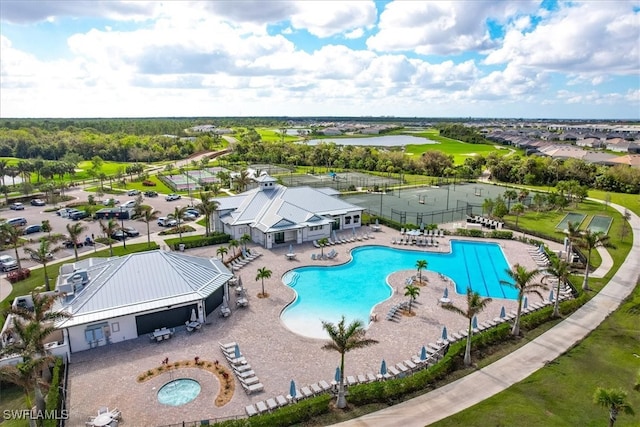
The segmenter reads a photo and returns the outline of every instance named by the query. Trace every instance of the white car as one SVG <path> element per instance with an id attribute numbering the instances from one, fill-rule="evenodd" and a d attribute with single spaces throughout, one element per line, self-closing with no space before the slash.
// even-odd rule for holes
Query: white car
<path id="1" fill-rule="evenodd" d="M 170 194 L 165 197 L 166 202 L 167 201 L 173 201 L 181 199 L 181 195 L 177 194 Z"/>
<path id="2" fill-rule="evenodd" d="M 130 190 L 127 193 L 128 196 L 135 196 L 139 194 L 140 194 L 140 190 L 134 189 Z"/>
<path id="3" fill-rule="evenodd" d="M 157 223 L 159 226 L 168 227 L 173 227 L 177 226 L 177 220 L 176 220 L 172 218 L 165 217 L 162 217 L 158 218 Z"/>
<path id="4" fill-rule="evenodd" d="M 8 255 L 0 255 L 0 270 L 5 271 L 10 271 L 18 268 L 18 265 L 16 260 L 12 257 Z"/>
<path id="5" fill-rule="evenodd" d="M 136 204 L 136 202 L 135 200 L 131 200 L 119 205 L 123 208 L 134 208 Z"/>

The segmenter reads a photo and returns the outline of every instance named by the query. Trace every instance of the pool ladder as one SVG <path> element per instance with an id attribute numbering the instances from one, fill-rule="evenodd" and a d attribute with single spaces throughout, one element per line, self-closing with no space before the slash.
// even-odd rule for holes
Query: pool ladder
<path id="1" fill-rule="evenodd" d="M 295 272 L 290 272 L 285 275 L 284 279 L 284 283 L 293 288 L 297 283 L 298 280 L 300 276 L 300 274 Z"/>

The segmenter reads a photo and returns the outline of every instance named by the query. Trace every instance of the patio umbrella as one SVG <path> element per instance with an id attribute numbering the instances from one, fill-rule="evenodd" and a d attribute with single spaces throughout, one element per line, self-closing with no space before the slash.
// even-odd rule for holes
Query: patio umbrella
<path id="1" fill-rule="evenodd" d="M 340 367 L 337 367 L 335 372 L 334 379 L 336 383 L 339 383 L 340 381 L 341 374 Z"/>
<path id="2" fill-rule="evenodd" d="M 443 298 L 448 298 L 448 288 L 445 288 L 443 294 Z"/>
<path id="3" fill-rule="evenodd" d="M 352 227 L 352 235 L 355 237 L 356 236 L 355 227 Z"/>
<path id="4" fill-rule="evenodd" d="M 292 399 L 295 399 L 297 394 L 295 381 L 293 380 L 291 380 L 290 385 L 289 395 L 290 395 Z"/>
<path id="5" fill-rule="evenodd" d="M 192 309 L 190 318 L 190 322 L 196 322 L 197 320 L 196 310 L 194 309 Z"/>
<path id="6" fill-rule="evenodd" d="M 427 359 L 427 355 L 426 348 L 424 345 L 421 350 L 420 356 L 420 360 L 423 361 Z"/>
<path id="7" fill-rule="evenodd" d="M 448 339 L 447 329 L 446 326 L 444 326 L 442 332 L 442 339 L 445 341 L 449 340 Z"/>
<path id="8" fill-rule="evenodd" d="M 380 373 L 383 376 L 387 374 L 387 368 L 385 360 L 383 359 L 381 364 Z"/>
<path id="9" fill-rule="evenodd" d="M 526 309 L 528 308 L 528 300 L 526 296 L 524 297 L 523 308 Z"/>
<path id="10" fill-rule="evenodd" d="M 376 226 L 380 225 L 379 224 L 379 220 L 380 219 L 376 218 L 375 223 Z"/>
<path id="11" fill-rule="evenodd" d="M 234 358 L 238 359 L 239 358 L 241 357 L 241 353 L 238 344 L 236 344 L 234 348 Z"/>
<path id="12" fill-rule="evenodd" d="M 505 318 L 506 316 L 506 311 L 504 306 L 502 306 L 500 313 L 500 318 Z"/>
<path id="13" fill-rule="evenodd" d="M 554 292 L 552 288 L 549 295 L 549 301 L 554 301 Z"/>
<path id="14" fill-rule="evenodd" d="M 291 254 L 293 253 L 293 247 L 291 243 L 289 246 L 289 249 L 288 253 Z"/>
<path id="15" fill-rule="evenodd" d="M 336 230 L 332 230 L 333 239 L 334 241 L 338 241 Z"/>
<path id="16" fill-rule="evenodd" d="M 477 318 L 475 315 L 472 320 L 472 327 L 473 329 L 477 329 L 478 327 L 478 323 Z"/>

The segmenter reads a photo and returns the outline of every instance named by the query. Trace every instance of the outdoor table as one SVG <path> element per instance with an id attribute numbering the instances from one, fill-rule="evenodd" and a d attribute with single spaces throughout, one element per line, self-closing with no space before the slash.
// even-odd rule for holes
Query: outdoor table
<path id="1" fill-rule="evenodd" d="M 287 253 L 286 256 L 288 260 L 292 260 L 296 258 L 296 254 L 294 253 Z"/>
<path id="2" fill-rule="evenodd" d="M 188 331 L 190 332 L 194 330 L 199 330 L 201 327 L 201 323 L 196 321 L 192 322 L 189 322 L 186 324 L 187 330 Z M 166 340 L 166 337 L 165 338 Z"/>
<path id="3" fill-rule="evenodd" d="M 109 413 L 104 413 L 97 416 L 96 416 L 92 422 L 92 424 L 96 427 L 101 427 L 108 426 L 113 420 L 112 415 Z"/>
<path id="4" fill-rule="evenodd" d="M 221 314 L 223 317 L 227 317 L 231 314 L 231 310 L 227 307 L 222 307 L 221 310 Z"/>
<path id="5" fill-rule="evenodd" d="M 153 337 L 157 340 L 158 338 L 163 339 L 169 339 L 171 336 L 171 330 L 167 328 L 163 328 L 153 332 Z"/>
<path id="6" fill-rule="evenodd" d="M 246 298 L 242 297 L 243 298 L 239 298 L 236 303 L 239 306 L 244 307 L 248 305 L 248 300 Z"/>

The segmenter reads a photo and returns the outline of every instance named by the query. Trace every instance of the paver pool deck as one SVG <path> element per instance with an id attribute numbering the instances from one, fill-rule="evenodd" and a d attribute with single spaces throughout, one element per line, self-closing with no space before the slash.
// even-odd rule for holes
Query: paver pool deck
<path id="1" fill-rule="evenodd" d="M 237 272 L 248 292 L 249 307 L 235 308 L 235 294 L 231 292 L 232 315 L 228 318 L 217 317 L 217 312 L 212 313 L 200 332 L 190 333 L 179 329 L 171 340 L 153 344 L 145 337 L 113 344 L 73 354 L 69 374 L 70 425 L 81 425 L 102 406 L 119 408 L 127 425 L 158 426 L 192 421 L 244 415 L 244 407 L 248 404 L 287 393 L 291 379 L 300 387 L 323 380 L 330 382 L 339 363 L 339 353 L 320 350 L 324 341 L 300 336 L 291 332 L 280 320 L 280 313 L 295 297 L 293 290 L 281 282 L 282 275 L 293 268 L 308 265 L 330 265 L 348 262 L 351 248 L 366 245 L 384 245 L 393 247 L 390 239 L 400 237 L 397 231 L 382 226 L 382 232 L 370 233 L 376 238 L 333 246 L 339 255 L 333 260 L 311 261 L 311 254 L 321 252 L 310 243 L 293 246 L 298 258 L 287 261 L 288 244 L 272 250 L 255 247 L 263 255 Z M 390 366 L 419 354 L 421 347 L 440 338 L 443 325 L 451 332 L 467 328 L 467 320 L 438 306 L 446 284 L 435 272 L 423 272 L 429 279 L 429 285 L 422 287 L 414 309 L 416 315 L 411 317 L 402 316 L 398 321 L 386 321 L 385 316 L 391 306 L 408 298 L 403 295 L 405 278 L 417 274 L 414 265 L 408 265 L 406 270 L 394 273 L 389 278 L 389 283 L 397 292 L 374 308 L 379 320 L 369 324 L 367 336 L 380 341 L 377 345 L 350 352 L 346 358 L 345 375 L 377 373 L 383 358 Z M 216 361 L 228 367 L 217 343 L 235 341 L 264 386 L 264 392 L 247 396 L 236 381 L 236 391 L 231 401 L 223 407 L 214 407 L 213 402 L 219 381 L 211 374 L 191 368 L 166 373 L 142 383 L 137 382 L 137 375 L 161 365 L 163 359 L 168 358 L 170 363 L 181 360 L 193 360 L 197 355 L 201 360 Z M 195 378 L 204 385 L 202 393 L 194 401 L 179 407 L 164 406 L 157 402 L 156 393 L 165 382 L 182 377 Z M 532 247 L 516 241 L 499 241 L 510 265 L 518 263 L 529 268 L 537 267 L 527 250 Z M 509 311 L 516 308 L 516 301 L 495 299 L 479 317 L 480 322 L 498 317 L 502 305 Z M 265 289 L 270 295 L 262 300 L 256 296 L 261 290 L 260 281 L 254 281 L 259 267 L 268 267 L 272 272 L 272 278 L 265 280 Z M 449 250 L 449 238 L 440 238 L 440 248 L 402 246 L 402 248 L 428 252 Z M 188 250 L 189 254 L 214 257 L 218 246 Z M 449 288 L 449 296 L 454 304 L 464 306 L 465 297 Z M 560 250 L 562 245 L 550 243 L 551 250 Z M 534 302 L 538 297 L 532 296 L 529 301 Z"/>

